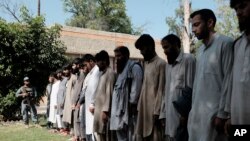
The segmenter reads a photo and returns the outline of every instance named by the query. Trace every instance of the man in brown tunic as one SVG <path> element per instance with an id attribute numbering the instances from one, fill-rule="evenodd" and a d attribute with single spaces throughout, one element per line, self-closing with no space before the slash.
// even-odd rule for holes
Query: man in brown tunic
<path id="1" fill-rule="evenodd" d="M 142 87 L 140 96 L 137 109 L 138 111 L 138 115 L 136 129 L 135 133 L 143 137 L 143 141 L 162 141 L 162 134 L 163 129 L 161 126 L 159 119 L 160 110 L 161 106 L 161 102 L 164 89 L 165 81 L 165 70 L 166 62 L 157 55 L 155 51 L 155 43 L 153 39 L 150 35 L 146 34 L 144 34 L 136 41 L 135 45 L 137 49 L 139 49 L 144 58 L 145 63 L 144 66 L 144 75 Z"/>
<path id="2" fill-rule="evenodd" d="M 102 51 L 98 53 L 97 53 L 95 57 L 97 64 L 97 65 L 102 73 L 100 77 L 98 85 L 96 91 L 96 97 L 94 103 L 95 107 L 94 114 L 94 121 L 93 130 L 96 140 L 97 141 L 109 141 L 112 139 L 107 138 L 108 129 L 107 125 L 109 117 L 111 103 L 112 97 L 113 88 L 115 81 L 115 73 L 109 66 L 110 62 L 109 61 L 109 56 L 107 52 L 106 51 Z"/>

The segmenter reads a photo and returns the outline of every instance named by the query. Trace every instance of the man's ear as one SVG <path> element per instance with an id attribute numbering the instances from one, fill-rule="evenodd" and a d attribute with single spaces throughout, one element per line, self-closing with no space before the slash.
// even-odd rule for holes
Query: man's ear
<path id="1" fill-rule="evenodd" d="M 213 19 L 209 19 L 207 22 L 208 27 L 211 29 L 215 27 L 215 24 Z"/>

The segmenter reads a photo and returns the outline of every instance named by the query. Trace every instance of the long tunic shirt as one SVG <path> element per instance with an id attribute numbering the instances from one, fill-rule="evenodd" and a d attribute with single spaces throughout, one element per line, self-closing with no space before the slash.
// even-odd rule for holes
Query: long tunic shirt
<path id="1" fill-rule="evenodd" d="M 56 118 L 57 108 L 54 107 L 57 106 L 57 96 L 59 88 L 60 80 L 57 81 L 52 85 L 52 89 L 50 97 L 50 108 L 49 117 L 49 121 L 53 123 L 56 123 Z"/>
<path id="2" fill-rule="evenodd" d="M 101 74 L 99 81 L 98 86 L 96 90 L 95 105 L 94 117 L 94 121 L 93 132 L 101 133 L 105 133 L 105 124 L 103 123 L 102 116 L 102 112 L 106 112 L 109 113 L 111 108 L 109 107 L 111 106 L 112 94 L 115 81 L 115 73 L 109 66 L 106 71 Z"/>
<path id="3" fill-rule="evenodd" d="M 63 113 L 63 107 L 61 107 L 61 105 L 63 106 L 65 101 L 66 86 L 66 84 L 68 80 L 66 77 L 63 77 L 63 78 L 60 83 L 59 86 L 59 88 L 57 96 L 57 105 L 58 103 L 57 108 L 57 113 L 58 115 L 62 115 Z"/>
<path id="4" fill-rule="evenodd" d="M 208 46 L 202 45 L 199 49 L 197 60 L 196 72 L 194 84 L 193 88 L 192 107 L 189 116 L 188 124 L 189 140 L 192 141 L 214 141 L 218 139 L 218 135 L 213 124 L 213 119 L 216 117 L 225 118 L 224 107 L 221 107 L 221 105 L 224 105 L 226 98 L 222 91 L 226 84 L 228 83 L 224 77 L 230 70 L 232 59 L 232 46 L 233 40 L 225 36 L 215 33 L 209 42 Z M 220 140 L 223 141 L 223 139 Z"/>
<path id="5" fill-rule="evenodd" d="M 166 62 L 162 59 L 156 55 L 156 56 L 149 61 L 146 61 L 145 64 L 144 71 L 144 75 L 141 93 L 140 96 L 138 103 L 138 108 L 137 106 L 138 114 L 137 123 L 135 131 L 136 134 L 141 135 L 144 137 L 146 137 L 150 136 L 153 130 L 154 122 L 153 116 L 156 115 L 160 115 L 161 102 L 164 91 L 165 81 L 165 70 Z"/>
<path id="6" fill-rule="evenodd" d="M 250 38 L 245 35 L 247 34 L 243 34 L 241 38 L 239 38 L 235 44 L 234 49 L 234 63 L 232 71 L 233 77 L 232 85 L 232 89 L 230 97 L 229 104 L 227 108 L 231 114 L 231 124 L 236 125 L 243 125 L 241 124 L 249 125 L 250 123 L 250 109 L 249 111 L 250 104 L 249 100 L 250 100 L 250 52 Z"/>
<path id="7" fill-rule="evenodd" d="M 120 130 L 124 128 L 124 126 L 129 125 L 129 119 L 133 115 L 129 113 L 129 104 L 132 104 L 137 105 L 140 94 L 142 83 L 143 75 L 143 71 L 141 67 L 133 61 L 128 60 L 128 61 L 123 71 L 118 76 L 115 84 L 113 93 L 112 98 L 111 116 L 110 123 L 110 129 L 113 130 Z"/>
<path id="8" fill-rule="evenodd" d="M 72 123 L 72 106 L 71 108 L 72 104 L 71 102 L 74 86 L 76 82 L 76 76 L 72 74 L 71 75 L 66 84 L 65 102 L 64 103 L 63 116 L 62 121 L 67 123 L 72 124 L 71 121 Z"/>
<path id="9" fill-rule="evenodd" d="M 195 68 L 196 62 L 194 56 L 190 54 L 183 53 L 181 52 L 177 58 L 174 65 L 172 65 L 168 64 L 166 68 L 166 75 L 165 96 L 165 100 L 162 102 L 166 102 L 165 103 L 166 112 L 165 110 L 166 123 L 166 127 L 165 131 L 166 135 L 167 135 L 173 138 L 176 136 L 176 132 L 178 127 L 180 123 L 180 119 L 181 115 L 177 111 L 173 105 L 173 101 L 176 101 L 182 97 L 182 90 L 186 87 L 193 88 L 193 85 L 195 73 Z"/>
<path id="10" fill-rule="evenodd" d="M 96 64 L 88 74 L 85 79 L 84 82 L 83 90 L 85 98 L 85 111 L 86 119 L 85 117 L 86 129 L 86 134 L 88 135 L 93 134 L 93 124 L 94 118 L 93 114 L 89 111 L 89 107 L 91 103 L 93 96 L 94 94 L 95 96 L 96 89 L 98 85 L 99 80 L 101 72 L 100 72 L 98 67 Z"/>

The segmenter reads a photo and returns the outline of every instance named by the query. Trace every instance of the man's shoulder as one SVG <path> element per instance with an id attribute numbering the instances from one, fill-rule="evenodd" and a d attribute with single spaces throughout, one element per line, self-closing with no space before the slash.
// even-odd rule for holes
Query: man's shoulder
<path id="1" fill-rule="evenodd" d="M 233 43 L 234 42 L 233 38 L 227 36 L 222 34 L 218 34 L 219 37 L 218 38 L 219 41 L 225 42 L 229 42 Z"/>
<path id="2" fill-rule="evenodd" d="M 194 61 L 195 59 L 194 55 L 189 53 L 183 53 L 183 59 L 186 60 L 190 61 Z"/>

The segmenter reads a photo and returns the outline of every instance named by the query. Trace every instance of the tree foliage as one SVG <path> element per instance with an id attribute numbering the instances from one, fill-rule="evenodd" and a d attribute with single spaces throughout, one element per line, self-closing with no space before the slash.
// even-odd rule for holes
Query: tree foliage
<path id="1" fill-rule="evenodd" d="M 117 32 L 131 34 L 138 34 L 141 32 L 138 30 L 133 28 L 130 19 L 126 14 L 125 0 L 63 0 L 64 4 L 65 11 L 71 13 L 72 13 L 72 17 L 66 22 L 66 25 L 92 29 L 99 30 L 114 32 Z"/>
<path id="2" fill-rule="evenodd" d="M 32 84 L 37 88 L 38 93 L 39 97 L 43 95 L 43 92 L 46 85 L 48 76 L 51 71 L 55 71 L 57 69 L 65 63 L 66 59 L 64 55 L 66 49 L 62 42 L 59 39 L 61 26 L 57 25 L 47 28 L 45 25 L 45 21 L 44 17 L 33 17 L 29 14 L 27 9 L 24 6 L 21 10 L 21 17 L 19 18 L 21 21 L 17 23 L 9 23 L 2 19 L 0 21 L 0 99 L 0 113 L 6 117 L 13 116 L 15 110 L 20 106 L 17 102 L 14 94 L 19 87 L 23 84 L 23 80 L 24 76 L 29 76 Z"/>
<path id="3" fill-rule="evenodd" d="M 215 0 L 215 1 L 218 5 L 216 13 L 217 14 L 218 22 L 216 26 L 216 30 L 220 33 L 230 37 L 234 38 L 234 39 L 240 36 L 240 31 L 238 29 L 238 21 L 234 10 L 229 7 L 229 1 L 227 0 Z"/>

